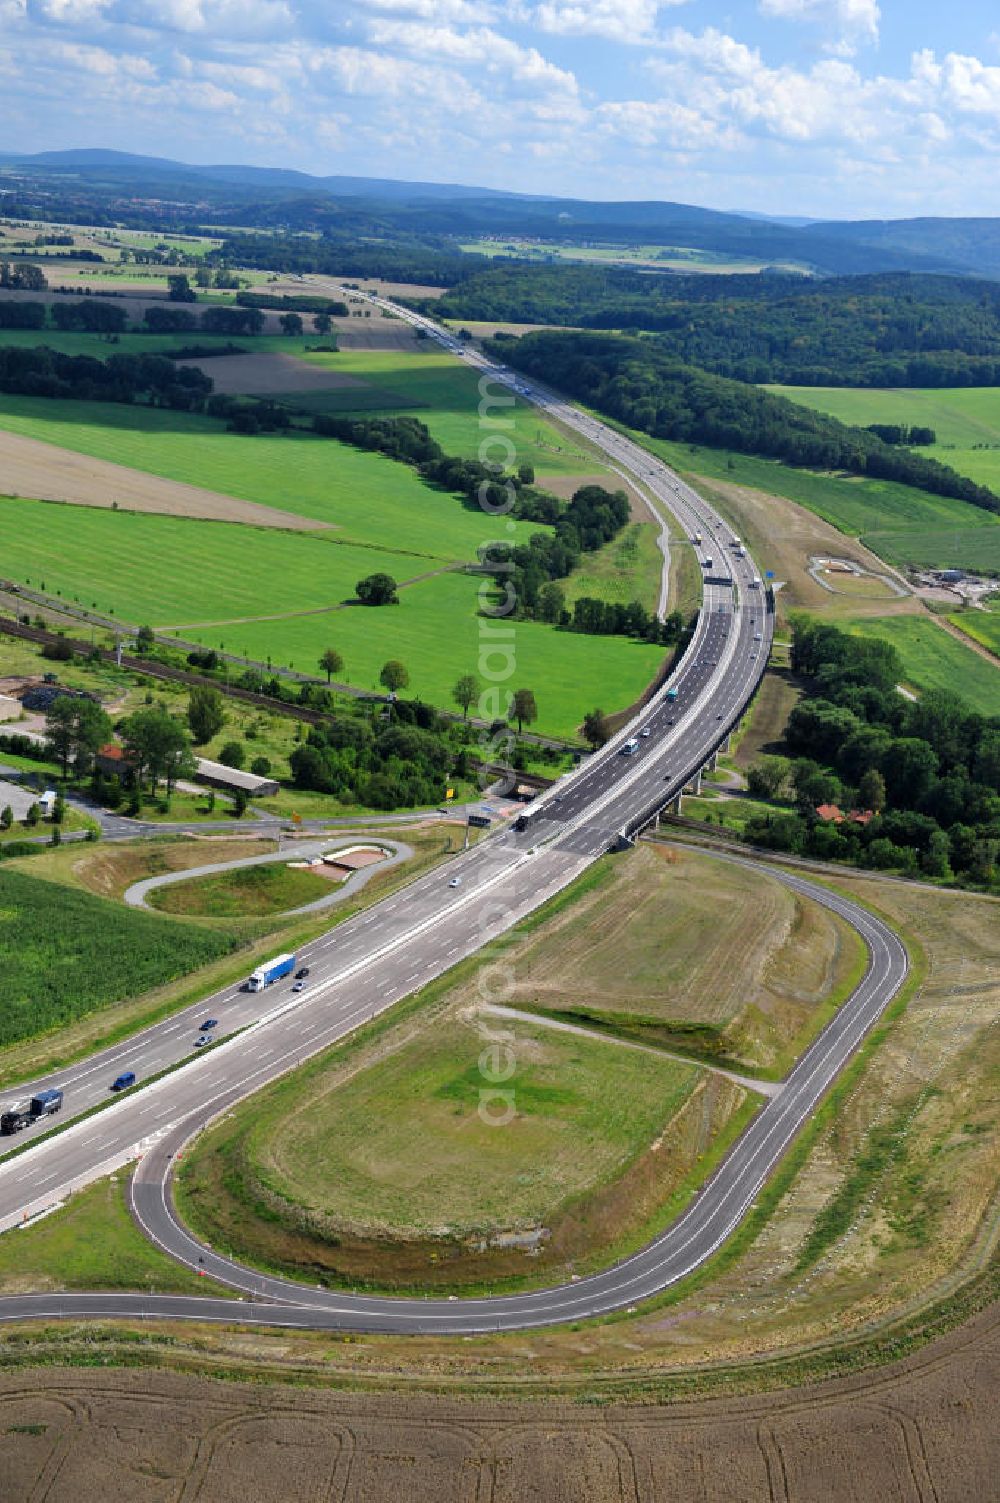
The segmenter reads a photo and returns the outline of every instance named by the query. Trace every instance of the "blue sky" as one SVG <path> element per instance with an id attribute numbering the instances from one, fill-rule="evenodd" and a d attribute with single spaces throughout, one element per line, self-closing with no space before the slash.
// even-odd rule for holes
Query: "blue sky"
<path id="1" fill-rule="evenodd" d="M 833 217 L 880 217 L 919 214 L 1000 214 L 1000 7 L 992 0 L 568 0 L 0 0 L 0 149 L 108 146 L 201 162 L 238 161 L 330 172 L 428 179 L 600 198 L 669 198 L 716 207 Z"/>

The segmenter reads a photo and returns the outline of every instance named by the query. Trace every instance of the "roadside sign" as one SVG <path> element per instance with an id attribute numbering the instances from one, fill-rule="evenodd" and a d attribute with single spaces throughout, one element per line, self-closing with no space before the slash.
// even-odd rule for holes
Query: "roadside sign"
<path id="1" fill-rule="evenodd" d="M 453 800 L 455 791 L 454 788 L 450 787 L 446 789 L 445 798 L 448 801 Z"/>
<path id="2" fill-rule="evenodd" d="M 297 824 L 301 824 L 302 820 L 302 816 L 298 812 L 293 812 L 291 816 L 293 823 Z"/>
<path id="3" fill-rule="evenodd" d="M 765 578 L 769 579 L 773 579 L 775 577 L 773 571 L 767 570 L 769 571 L 765 571 Z"/>

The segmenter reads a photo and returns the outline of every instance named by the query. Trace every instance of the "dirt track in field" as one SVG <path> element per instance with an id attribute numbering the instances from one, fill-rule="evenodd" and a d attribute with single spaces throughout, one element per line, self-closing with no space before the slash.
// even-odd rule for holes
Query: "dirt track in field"
<path id="1" fill-rule="evenodd" d="M 121 509 L 297 530 L 314 530 L 330 525 L 289 512 L 143 472 L 0 429 L 0 495 L 18 496 L 83 505 L 111 508 L 115 501 Z"/>
<path id="2" fill-rule="evenodd" d="M 979 1503 L 996 1497 L 997 1455 L 994 1396 L 1000 1375 L 1000 1320 L 996 1306 L 901 1363 L 849 1377 L 769 1395 L 632 1407 L 452 1400 L 412 1394 L 371 1396 L 306 1388 L 237 1384 L 160 1372 L 44 1368 L 9 1372 L 0 1377 L 0 1496 L 12 1503 L 41 1498 L 92 1499 L 109 1489 L 120 1503 L 184 1498 L 199 1503 L 268 1503 L 292 1497 L 306 1503 L 393 1503 L 419 1498 L 515 1503 L 535 1498 L 554 1503 L 822 1503 L 883 1499 L 899 1503 Z M 338 1368 L 349 1362 L 349 1349 L 330 1345 L 330 1361 Z M 310 1356 L 315 1369 L 325 1366 L 319 1347 Z"/>

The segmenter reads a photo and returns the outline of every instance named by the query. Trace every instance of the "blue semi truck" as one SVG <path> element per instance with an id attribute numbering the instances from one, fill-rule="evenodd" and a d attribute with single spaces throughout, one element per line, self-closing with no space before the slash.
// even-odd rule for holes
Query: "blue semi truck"
<path id="1" fill-rule="evenodd" d="M 283 954 L 257 968 L 250 976 L 246 984 L 246 990 L 252 992 L 261 991 L 274 982 L 292 973 L 296 963 L 296 958 L 294 954 Z"/>

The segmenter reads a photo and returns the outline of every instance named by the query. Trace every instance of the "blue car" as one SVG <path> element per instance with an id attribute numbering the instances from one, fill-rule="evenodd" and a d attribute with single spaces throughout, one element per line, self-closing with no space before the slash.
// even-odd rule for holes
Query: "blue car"
<path id="1" fill-rule="evenodd" d="M 119 1091 L 127 1089 L 136 1083 L 136 1074 L 132 1071 L 125 1071 L 116 1078 L 111 1087 L 112 1091 Z"/>
<path id="2" fill-rule="evenodd" d="M 215 1028 L 218 1024 L 218 1020 L 214 1018 L 206 1018 L 200 1025 L 200 1031 L 204 1032 Z"/>

